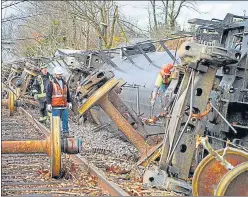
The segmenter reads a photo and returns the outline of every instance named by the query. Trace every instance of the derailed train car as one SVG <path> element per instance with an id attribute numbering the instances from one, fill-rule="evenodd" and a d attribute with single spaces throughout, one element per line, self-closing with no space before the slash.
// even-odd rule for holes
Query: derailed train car
<path id="1" fill-rule="evenodd" d="M 169 98 L 176 96 L 172 103 L 168 116 L 162 116 L 160 124 L 146 125 L 145 132 L 158 134 L 163 133 L 162 147 L 156 146 L 160 151 L 156 158 L 160 161 L 157 170 L 151 170 L 144 175 L 144 182 L 153 186 L 166 186 L 166 189 L 189 194 L 191 189 L 189 180 L 193 177 L 193 195 L 213 195 L 222 190 L 217 184 L 225 178 L 226 171 L 212 173 L 216 166 L 221 167 L 212 160 L 216 158 L 225 163 L 230 158 L 234 157 L 237 165 L 247 160 L 247 139 L 248 133 L 247 114 L 248 98 L 247 94 L 248 84 L 247 74 L 248 70 L 247 44 L 247 18 L 228 14 L 227 20 L 219 21 L 215 27 L 209 20 L 206 26 L 206 20 L 201 28 L 209 27 L 218 28 L 219 36 L 215 37 L 218 42 L 210 43 L 208 37 L 196 37 L 196 42 L 189 42 L 182 45 L 179 51 L 180 57 L 195 57 L 183 65 L 186 69 L 175 78 L 171 83 L 166 94 Z M 156 52 L 153 44 L 149 41 L 120 49 L 119 57 L 110 53 L 98 51 L 94 52 L 76 51 L 78 52 L 65 51 L 49 63 L 51 74 L 55 66 L 62 66 L 65 70 L 65 76 L 74 95 L 75 113 L 80 105 L 81 109 L 88 104 L 95 92 L 99 91 L 113 76 L 118 79 L 123 78 L 125 82 L 118 86 L 118 94 L 128 108 L 122 109 L 124 104 L 119 102 L 122 106 L 118 106 L 118 101 L 115 105 L 119 112 L 128 122 L 129 130 L 135 132 L 135 130 L 130 130 L 130 124 L 135 128 L 141 117 L 151 117 L 160 112 L 164 112 L 163 97 L 161 102 L 157 102 L 154 110 L 150 107 L 149 100 L 156 76 L 161 66 L 169 62 L 180 63 L 168 49 L 162 45 L 166 52 Z M 217 153 L 223 153 L 222 157 L 217 154 L 208 156 L 204 159 L 210 149 L 201 147 L 195 149 L 196 144 L 195 139 L 198 135 L 208 136 L 210 144 L 216 149 L 224 148 L 226 143 L 244 151 L 229 149 L 221 150 Z M 102 116 L 98 114 L 104 113 L 96 105 L 92 113 L 96 112 L 95 121 L 101 124 L 109 121 L 106 115 Z M 247 176 L 242 176 L 237 179 L 239 183 L 247 183 Z M 231 193 L 238 190 L 238 184 L 234 188 L 230 187 L 224 192 Z M 206 144 L 206 140 L 198 138 L 198 142 Z M 235 166 L 231 167 L 229 177 L 234 175 L 231 170 Z M 101 80 L 104 74 L 108 75 L 105 80 Z M 91 87 L 91 82 L 95 83 L 91 90 L 86 87 Z M 237 23 L 234 18 L 242 18 Z M 88 94 L 81 95 L 85 89 Z M 232 179 L 227 183 L 232 185 Z M 140 143 L 134 141 L 132 136 L 131 142 Z M 88 76 L 92 77 L 93 81 Z M 92 107 L 93 103 L 88 108 Z"/>
<path id="2" fill-rule="evenodd" d="M 214 181 L 207 181 L 214 169 L 218 164 L 212 160 L 220 160 L 225 163 L 227 160 L 219 155 L 223 150 L 214 153 L 210 146 L 216 149 L 224 148 L 226 143 L 245 151 L 234 150 L 225 148 L 223 155 L 227 155 L 229 162 L 233 156 L 237 165 L 243 162 L 247 167 L 247 152 L 247 138 L 248 134 L 247 115 L 247 84 L 248 86 L 247 73 L 248 68 L 247 59 L 247 29 L 248 25 L 245 17 L 239 17 L 229 14 L 227 18 L 223 23 L 219 32 L 221 32 L 219 42 L 211 43 L 199 40 L 200 44 L 196 42 L 188 42 L 181 46 L 180 51 L 180 57 L 184 58 L 189 57 L 194 59 L 183 63 L 186 69 L 183 76 L 182 82 L 179 77 L 172 81 L 166 93 L 172 89 L 171 97 L 176 93 L 176 98 L 171 106 L 170 116 L 167 121 L 164 139 L 158 169 L 150 171 L 144 175 L 144 182 L 154 186 L 166 186 L 167 189 L 190 194 L 190 188 L 188 179 L 194 175 L 193 182 L 193 191 L 194 195 L 212 195 L 222 193 L 231 193 L 237 190 L 238 185 L 232 188 L 232 180 L 229 180 L 228 189 L 224 191 L 218 184 L 226 181 L 225 171 L 216 173 L 219 178 L 215 177 Z M 114 71 L 116 79 L 123 76 L 131 81 L 128 88 L 122 85 L 120 95 L 128 106 L 135 111 L 135 106 L 131 105 L 137 100 L 138 96 L 137 92 L 130 88 L 136 87 L 139 82 L 143 83 L 147 82 L 145 71 L 142 71 L 142 67 L 134 61 L 138 56 L 126 55 L 127 60 L 113 59 L 101 67 L 102 71 L 110 70 Z M 205 138 L 197 138 L 199 143 L 203 143 L 205 146 L 195 150 L 196 143 L 195 140 L 196 135 L 209 136 L 211 145 L 207 144 Z M 101 78 L 104 73 L 96 72 L 81 86 L 87 86 L 97 78 Z M 159 54 L 155 60 L 150 56 L 144 53 L 137 47 L 147 60 L 154 68 L 157 66 L 154 62 L 159 59 Z M 106 81 L 88 94 L 92 96 L 94 91 L 100 91 Z M 248 178 L 244 178 L 246 171 L 242 176 L 236 179 L 242 184 Z M 143 80 L 138 78 L 133 72 L 139 72 L 139 74 L 145 76 Z M 149 117 L 149 105 L 144 105 L 144 110 Z M 85 97 L 87 106 L 93 97 Z M 131 71 L 129 75 L 124 72 L 126 68 Z M 129 63 L 126 67 L 122 67 L 128 59 Z M 233 18 L 241 18 L 241 21 L 236 22 Z M 204 159 L 207 154 L 207 150 L 212 154 Z M 235 177 L 230 170 L 229 177 Z M 151 92 L 146 91 L 146 99 Z M 141 109 L 136 105 L 136 113 Z M 117 65 L 118 60 L 123 64 Z M 238 44 L 236 37 L 240 37 Z M 239 49 L 235 46 L 241 44 Z M 132 92 L 132 96 L 128 94 L 128 92 Z M 83 105 L 80 109 L 86 109 Z M 106 111 L 106 107 L 101 105 Z M 235 169 L 233 165 L 230 169 Z M 146 66 L 144 70 L 148 70 Z"/>
<path id="3" fill-rule="evenodd" d="M 130 110 L 134 111 L 138 116 L 142 118 L 146 118 L 151 117 L 160 113 L 165 101 L 161 93 L 158 98 L 153 109 L 150 104 L 151 94 L 154 88 L 156 78 L 162 66 L 168 63 L 176 63 L 180 62 L 178 56 L 174 57 L 176 51 L 171 51 L 166 48 L 166 51 L 161 52 L 157 52 L 153 43 L 148 41 L 149 42 L 138 43 L 132 46 L 120 49 L 120 55 L 111 59 L 111 63 L 109 62 L 103 64 L 100 68 L 100 70 L 105 71 L 112 71 L 117 79 L 124 79 L 125 83 L 121 88 L 120 97 Z M 148 135 L 160 134 L 164 134 L 163 122 L 158 122 L 152 125 L 153 126 L 145 125 Z M 98 108 L 99 118 L 101 118 L 100 122 L 107 122 L 110 124 L 111 120 L 106 116 L 104 116 L 100 108 Z M 124 112 L 125 115 L 128 120 L 128 114 Z"/>
<path id="4" fill-rule="evenodd" d="M 48 70 L 52 75 L 54 67 L 58 66 L 62 67 L 64 71 L 64 76 L 68 82 L 73 95 L 74 111 L 76 115 L 78 106 L 82 104 L 82 102 L 76 92 L 77 87 L 80 87 L 80 83 L 91 73 L 95 71 L 102 70 L 102 71 L 109 70 L 113 71 L 114 75 L 118 78 L 124 79 L 125 83 L 122 87 L 120 97 L 129 108 L 131 110 L 139 116 L 146 118 L 160 113 L 163 102 L 162 95 L 158 98 L 153 111 L 150 105 L 150 97 L 153 90 L 156 77 L 161 67 L 167 63 L 176 63 L 180 62 L 179 58 L 174 57 L 176 51 L 170 51 L 164 44 L 162 45 L 166 51 L 162 52 L 157 52 L 154 44 L 149 41 L 147 42 L 138 43 L 134 45 L 106 52 L 92 51 L 89 52 L 76 50 L 67 50 L 59 49 L 55 54 L 54 61 L 49 62 Z M 95 106 L 90 111 L 94 121 L 101 125 L 106 124 L 111 125 L 111 129 L 118 130 L 118 129 L 99 107 Z M 150 135 L 157 134 L 163 134 L 164 131 L 162 123 L 151 126 L 145 126 Z M 126 111 L 122 114 L 126 119 L 130 119 L 130 115 Z M 132 119 L 129 123 L 132 124 Z"/>

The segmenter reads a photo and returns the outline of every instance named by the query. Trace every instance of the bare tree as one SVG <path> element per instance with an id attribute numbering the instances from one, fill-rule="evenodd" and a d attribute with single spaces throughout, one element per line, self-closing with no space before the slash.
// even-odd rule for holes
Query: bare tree
<path id="1" fill-rule="evenodd" d="M 156 12 L 156 5 L 155 0 L 150 0 L 150 2 L 152 6 L 152 11 L 153 15 L 154 25 L 156 33 L 157 33 L 158 29 L 158 26 Z"/>
<path id="2" fill-rule="evenodd" d="M 183 0 L 179 1 L 174 0 L 170 1 L 169 6 L 170 8 L 168 14 L 170 27 L 173 31 L 175 28 L 176 20 L 181 12 L 182 8 L 184 7 L 191 10 L 195 11 L 199 13 L 201 13 L 201 12 L 197 7 L 194 1 L 189 1 Z"/>
<path id="3" fill-rule="evenodd" d="M 163 6 L 164 6 L 164 10 L 165 14 L 163 15 L 165 15 L 164 19 L 164 23 L 167 24 L 168 22 L 168 16 L 169 4 L 169 0 L 166 0 L 166 4 L 164 0 L 162 0 Z"/>
<path id="4" fill-rule="evenodd" d="M 106 48 L 110 48 L 112 47 L 113 39 L 116 27 L 116 25 L 118 17 L 118 8 L 117 4 L 113 1 L 69 1 L 67 2 L 73 10 L 71 14 L 84 21 L 91 24 L 92 27 L 103 42 L 104 47 Z M 106 32 L 103 33 L 102 29 L 101 24 L 106 24 Z"/>
<path id="5" fill-rule="evenodd" d="M 48 56 L 53 55 L 58 48 L 79 49 L 96 49 L 98 45 L 98 39 L 101 38 L 104 48 L 109 48 L 114 47 L 122 42 L 126 42 L 127 43 L 130 36 L 147 36 L 148 33 L 139 28 L 135 21 L 129 20 L 126 16 L 121 13 L 117 4 L 115 1 L 27 1 L 22 8 L 17 8 L 20 4 L 16 7 L 20 14 L 6 20 L 15 21 L 23 21 L 18 25 L 16 45 L 18 49 L 23 55 L 30 56 Z"/>
<path id="6" fill-rule="evenodd" d="M 171 30 L 175 30 L 176 25 L 176 21 L 178 18 L 183 8 L 185 8 L 201 13 L 201 12 L 197 7 L 195 2 L 194 1 L 182 0 L 178 1 L 174 0 L 162 0 L 162 4 L 161 5 L 157 4 L 155 4 L 155 0 L 150 0 L 150 3 L 152 7 L 152 16 L 154 23 L 155 35 L 157 35 L 160 33 L 157 31 L 165 30 L 163 29 L 168 28 Z M 150 12 L 148 7 L 148 12 L 150 18 Z M 162 17 L 162 21 L 158 19 Z M 154 33 L 154 29 L 152 32 Z"/>

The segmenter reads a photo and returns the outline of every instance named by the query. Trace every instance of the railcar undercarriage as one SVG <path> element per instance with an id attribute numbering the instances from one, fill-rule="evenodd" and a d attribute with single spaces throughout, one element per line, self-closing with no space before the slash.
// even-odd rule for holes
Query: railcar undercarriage
<path id="1" fill-rule="evenodd" d="M 52 75 L 54 67 L 59 66 L 63 68 L 65 77 L 68 82 L 73 98 L 73 112 L 75 119 L 79 124 L 88 119 L 103 127 L 117 130 L 120 135 L 136 147 L 140 154 L 137 164 L 148 168 L 143 177 L 143 183 L 150 187 L 157 187 L 189 195 L 224 195 L 235 194 L 242 195 L 247 194 L 248 152 L 248 40 L 247 32 L 248 24 L 247 18 L 242 17 L 243 21 L 237 23 L 232 19 L 241 17 L 228 14 L 223 21 L 190 20 L 191 23 L 200 24 L 201 29 L 210 27 L 220 35 L 215 34 L 213 39 L 210 34 L 202 36 L 201 30 L 196 32 L 195 41 L 185 41 L 178 50 L 178 54 L 173 55 L 174 51 L 170 51 L 163 42 L 170 39 L 157 41 L 166 52 L 156 52 L 155 46 L 151 41 L 121 48 L 121 57 L 103 51 L 74 53 L 64 54 L 54 58 L 41 60 L 49 64 L 48 70 Z M 4 73 L 5 91 L 1 99 L 15 99 L 15 106 L 33 102 L 29 92 L 32 81 L 37 74 L 39 60 L 24 60 L 8 64 Z M 164 95 L 161 94 L 160 99 L 153 109 L 149 104 L 149 99 L 157 72 L 163 64 L 171 61 L 175 63 L 175 70 L 172 76 L 172 80 Z M 233 41 L 240 36 L 242 37 L 242 46 L 239 51 L 234 45 Z M 10 98 L 9 90 L 16 89 L 20 90 L 18 97 Z M 2 100 L 2 104 L 11 103 L 7 100 Z M 239 187 L 246 188 L 235 193 Z M 218 166 L 219 172 L 215 171 Z M 211 39 L 215 41 L 210 43 Z"/>

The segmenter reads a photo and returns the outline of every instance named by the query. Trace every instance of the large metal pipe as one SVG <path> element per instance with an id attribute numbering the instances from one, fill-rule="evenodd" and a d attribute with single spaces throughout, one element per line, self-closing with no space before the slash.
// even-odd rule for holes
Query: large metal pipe
<path id="1" fill-rule="evenodd" d="M 120 113 L 115 107 L 109 100 L 107 96 L 104 96 L 98 103 L 104 111 L 112 120 L 117 126 L 128 138 L 131 142 L 139 151 L 142 155 L 151 148 L 149 145 L 147 145 L 143 137 L 136 131 L 133 128 L 128 122 Z"/>
<path id="2" fill-rule="evenodd" d="M 49 155 L 50 153 L 50 139 L 45 139 L 47 140 L 42 140 L 16 141 L 2 141 L 2 152 L 3 154 L 7 154 L 26 153 L 44 153 Z"/>

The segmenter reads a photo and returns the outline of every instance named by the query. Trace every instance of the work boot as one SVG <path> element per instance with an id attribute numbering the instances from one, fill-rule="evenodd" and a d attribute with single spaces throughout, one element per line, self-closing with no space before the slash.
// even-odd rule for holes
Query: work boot
<path id="1" fill-rule="evenodd" d="M 47 120 L 47 116 L 44 116 L 39 118 L 39 122 L 45 122 Z"/>

